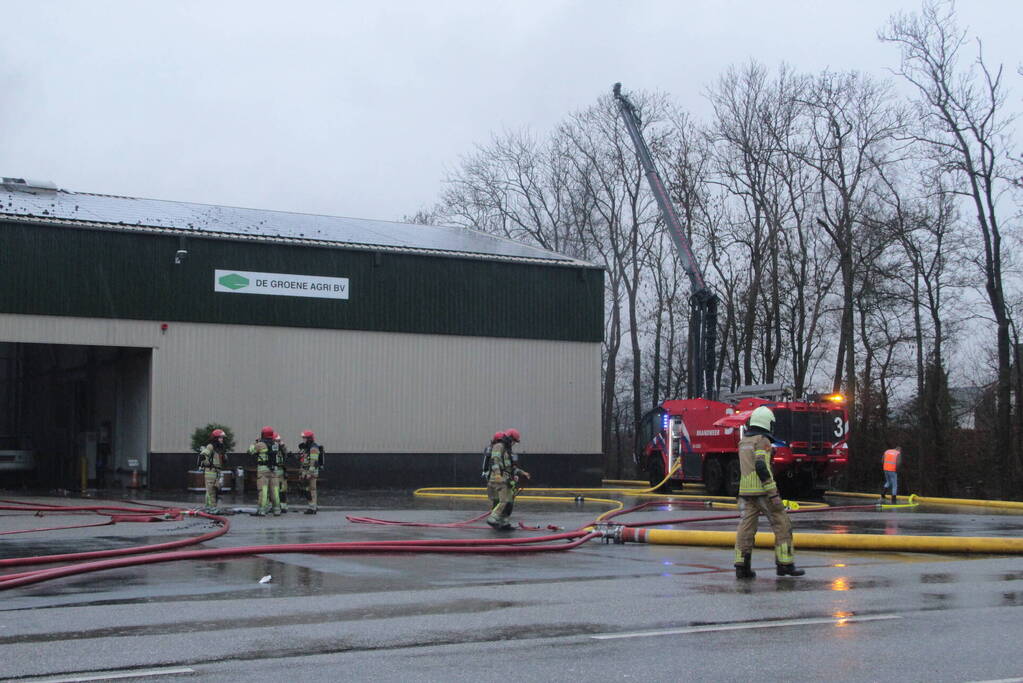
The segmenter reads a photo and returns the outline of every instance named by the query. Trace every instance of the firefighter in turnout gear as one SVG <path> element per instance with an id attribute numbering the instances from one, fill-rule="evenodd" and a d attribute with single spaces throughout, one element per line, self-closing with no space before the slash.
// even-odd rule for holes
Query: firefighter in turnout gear
<path id="1" fill-rule="evenodd" d="M 512 512 L 516 489 L 520 477 L 530 478 L 530 474 L 518 467 L 517 459 L 512 451 L 513 445 L 521 440 L 517 429 L 510 429 L 504 432 L 501 440 L 496 440 L 491 449 L 490 462 L 490 474 L 488 482 L 488 496 L 493 504 L 490 514 L 486 520 L 487 524 L 496 529 L 507 530 L 513 528 L 508 519 Z"/>
<path id="2" fill-rule="evenodd" d="M 204 471 L 205 495 L 205 506 L 203 511 L 211 513 L 219 513 L 218 505 L 221 471 L 227 467 L 227 455 L 224 441 L 227 434 L 220 428 L 212 430 L 208 443 L 199 450 L 199 467 Z"/>
<path id="3" fill-rule="evenodd" d="M 278 482 L 275 473 L 280 457 L 278 445 L 274 439 L 274 431 L 272 427 L 266 426 L 261 429 L 261 438 L 252 444 L 249 449 L 249 453 L 255 456 L 257 465 L 257 485 L 259 493 L 259 506 L 255 514 L 259 516 L 266 516 L 271 510 L 271 501 L 274 515 L 280 515 L 280 504 Z"/>
<path id="4" fill-rule="evenodd" d="M 771 472 L 770 465 L 774 438 L 770 435 L 775 416 L 767 406 L 760 406 L 753 411 L 743 438 L 739 441 L 738 454 L 740 466 L 740 481 L 737 501 L 741 516 L 737 531 L 735 550 L 735 571 L 737 579 L 753 579 L 756 575 L 750 566 L 759 515 L 763 514 L 768 518 L 775 536 L 776 573 L 780 576 L 802 576 L 806 571 L 796 568 L 794 563 L 792 527 Z"/>
<path id="5" fill-rule="evenodd" d="M 489 486 L 489 483 L 492 470 L 492 463 L 491 458 L 494 446 L 502 442 L 505 437 L 505 432 L 500 431 L 493 434 L 489 444 L 484 450 L 484 459 L 482 477 L 487 484 L 488 496 L 490 500 L 490 510 L 495 509 L 500 502 L 497 496 L 497 489 Z"/>
<path id="6" fill-rule="evenodd" d="M 288 490 L 287 473 L 286 468 L 291 455 L 279 434 L 274 432 L 274 440 L 278 447 L 279 451 L 278 466 L 275 470 L 275 474 L 277 478 L 280 503 L 280 510 L 283 515 L 288 512 L 287 496 Z"/>
<path id="7" fill-rule="evenodd" d="M 302 440 L 299 445 L 299 452 L 298 457 L 300 469 L 300 478 L 303 483 L 307 499 L 309 504 L 304 514 L 317 514 L 317 483 L 320 470 L 323 466 L 323 451 L 322 446 L 315 442 L 315 436 L 312 431 L 306 430 L 301 433 Z"/>

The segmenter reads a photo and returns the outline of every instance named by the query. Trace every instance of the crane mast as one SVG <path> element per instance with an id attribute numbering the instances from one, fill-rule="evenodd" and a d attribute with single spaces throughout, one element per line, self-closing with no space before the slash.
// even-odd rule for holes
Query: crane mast
<path id="1" fill-rule="evenodd" d="M 691 245 L 683 230 L 681 222 L 654 163 L 653 158 L 641 132 L 641 120 L 635 107 L 627 97 L 621 93 L 621 83 L 614 83 L 613 93 L 655 199 L 691 284 L 688 356 L 687 391 L 688 398 L 717 398 L 715 389 L 717 297 L 707 286 L 702 272 L 696 261 Z"/>

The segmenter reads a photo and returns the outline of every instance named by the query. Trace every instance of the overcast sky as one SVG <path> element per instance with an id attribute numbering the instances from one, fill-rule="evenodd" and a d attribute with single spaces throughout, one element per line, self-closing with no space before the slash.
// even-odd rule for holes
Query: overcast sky
<path id="1" fill-rule="evenodd" d="M 702 93 L 728 66 L 754 58 L 773 68 L 784 61 L 803 71 L 858 69 L 880 76 L 899 62 L 895 47 L 877 42 L 875 34 L 894 10 L 919 10 L 920 1 L 866 0 L 847 2 L 780 0 L 566 0 L 280 1 L 0 0 L 0 174 L 54 181 L 67 190 L 392 220 L 434 203 L 446 174 L 474 144 L 488 141 L 491 131 L 525 127 L 546 132 L 570 112 L 590 106 L 617 81 L 632 89 L 662 90 L 701 118 L 708 110 Z M 1013 108 L 1021 108 L 1019 34 L 1023 24 L 1022 0 L 971 0 L 958 3 L 959 22 L 984 39 L 987 60 L 1005 63 Z"/>

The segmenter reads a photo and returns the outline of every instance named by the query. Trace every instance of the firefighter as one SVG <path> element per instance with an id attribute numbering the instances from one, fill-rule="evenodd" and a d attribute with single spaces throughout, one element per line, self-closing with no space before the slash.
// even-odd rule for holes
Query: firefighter
<path id="1" fill-rule="evenodd" d="M 276 468 L 274 473 L 277 478 L 280 503 L 280 510 L 282 514 L 288 513 L 287 494 L 288 490 L 287 473 L 286 468 L 291 454 L 288 450 L 279 433 L 274 432 L 274 440 L 278 447 L 279 451 L 278 467 Z"/>
<path id="2" fill-rule="evenodd" d="M 278 465 L 279 455 L 278 445 L 274 439 L 275 430 L 269 426 L 264 426 L 261 431 L 261 437 L 249 447 L 249 453 L 255 456 L 257 465 L 257 485 L 259 493 L 259 506 L 254 514 L 258 516 L 266 516 L 271 510 L 271 501 L 274 516 L 280 516 L 280 504 L 278 482 L 275 473 Z"/>
<path id="3" fill-rule="evenodd" d="M 883 452 L 882 463 L 884 482 L 881 497 L 881 502 L 884 502 L 886 492 L 890 491 L 892 505 L 897 504 L 898 476 L 898 471 L 901 464 L 901 447 L 897 446 L 889 449 Z"/>
<path id="4" fill-rule="evenodd" d="M 512 512 L 515 493 L 520 477 L 531 478 L 530 474 L 518 467 L 517 459 L 512 451 L 514 444 L 520 442 L 520 433 L 514 428 L 505 431 L 502 439 L 492 446 L 490 460 L 490 475 L 488 483 L 488 496 L 491 501 L 497 501 L 486 521 L 491 527 L 501 530 L 508 530 L 513 527 L 508 520 Z"/>
<path id="5" fill-rule="evenodd" d="M 218 428 L 211 431 L 208 442 L 199 450 L 199 465 L 204 473 L 205 491 L 205 506 L 202 511 L 216 514 L 220 512 L 218 506 L 221 471 L 227 467 L 227 456 L 225 442 L 226 432 Z"/>
<path id="6" fill-rule="evenodd" d="M 304 430 L 301 435 L 302 440 L 299 445 L 299 453 L 298 457 L 300 469 L 300 478 L 304 485 L 306 496 L 309 504 L 304 514 L 317 514 L 317 482 L 320 470 L 323 466 L 323 448 L 315 442 L 315 434 L 310 430 Z"/>
<path id="7" fill-rule="evenodd" d="M 514 497 L 518 495 L 520 488 L 520 477 L 530 478 L 530 474 L 519 467 L 518 454 L 514 452 L 513 445 L 519 442 L 520 438 L 520 433 L 515 429 L 510 429 L 505 432 L 503 440 L 506 446 L 507 451 L 510 455 L 513 469 L 515 473 L 512 482 L 512 494 L 514 503 Z"/>
<path id="8" fill-rule="evenodd" d="M 487 482 L 488 495 L 490 499 L 490 509 L 494 510 L 499 503 L 499 499 L 496 496 L 497 492 L 496 488 L 492 489 L 489 484 L 492 466 L 491 459 L 492 452 L 495 445 L 502 442 L 506 436 L 504 431 L 499 431 L 494 433 L 489 444 L 484 450 L 484 458 L 482 476 L 485 482 Z"/>
<path id="9" fill-rule="evenodd" d="M 743 438 L 739 441 L 738 454 L 740 466 L 740 479 L 737 503 L 741 516 L 736 535 L 735 558 L 736 579 L 753 579 L 756 575 L 750 566 L 759 515 L 764 514 L 768 519 L 775 536 L 775 550 L 776 572 L 778 576 L 802 576 L 806 571 L 796 568 L 794 562 L 791 524 L 771 472 L 770 465 L 774 439 L 770 432 L 775 419 L 773 412 L 765 406 L 760 406 L 753 411 Z"/>

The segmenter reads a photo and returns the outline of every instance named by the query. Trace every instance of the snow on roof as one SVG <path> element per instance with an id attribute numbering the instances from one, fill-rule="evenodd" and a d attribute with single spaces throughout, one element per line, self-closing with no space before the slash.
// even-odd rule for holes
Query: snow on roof
<path id="1" fill-rule="evenodd" d="M 151 231 L 183 233 L 203 237 L 304 243 L 309 245 L 418 253 L 579 266 L 592 266 L 578 259 L 463 227 L 412 224 L 383 221 L 135 198 L 58 190 L 50 183 L 27 183 L 21 179 L 4 178 L 0 188 L 0 217 L 63 225 L 77 225 L 129 231 Z"/>

